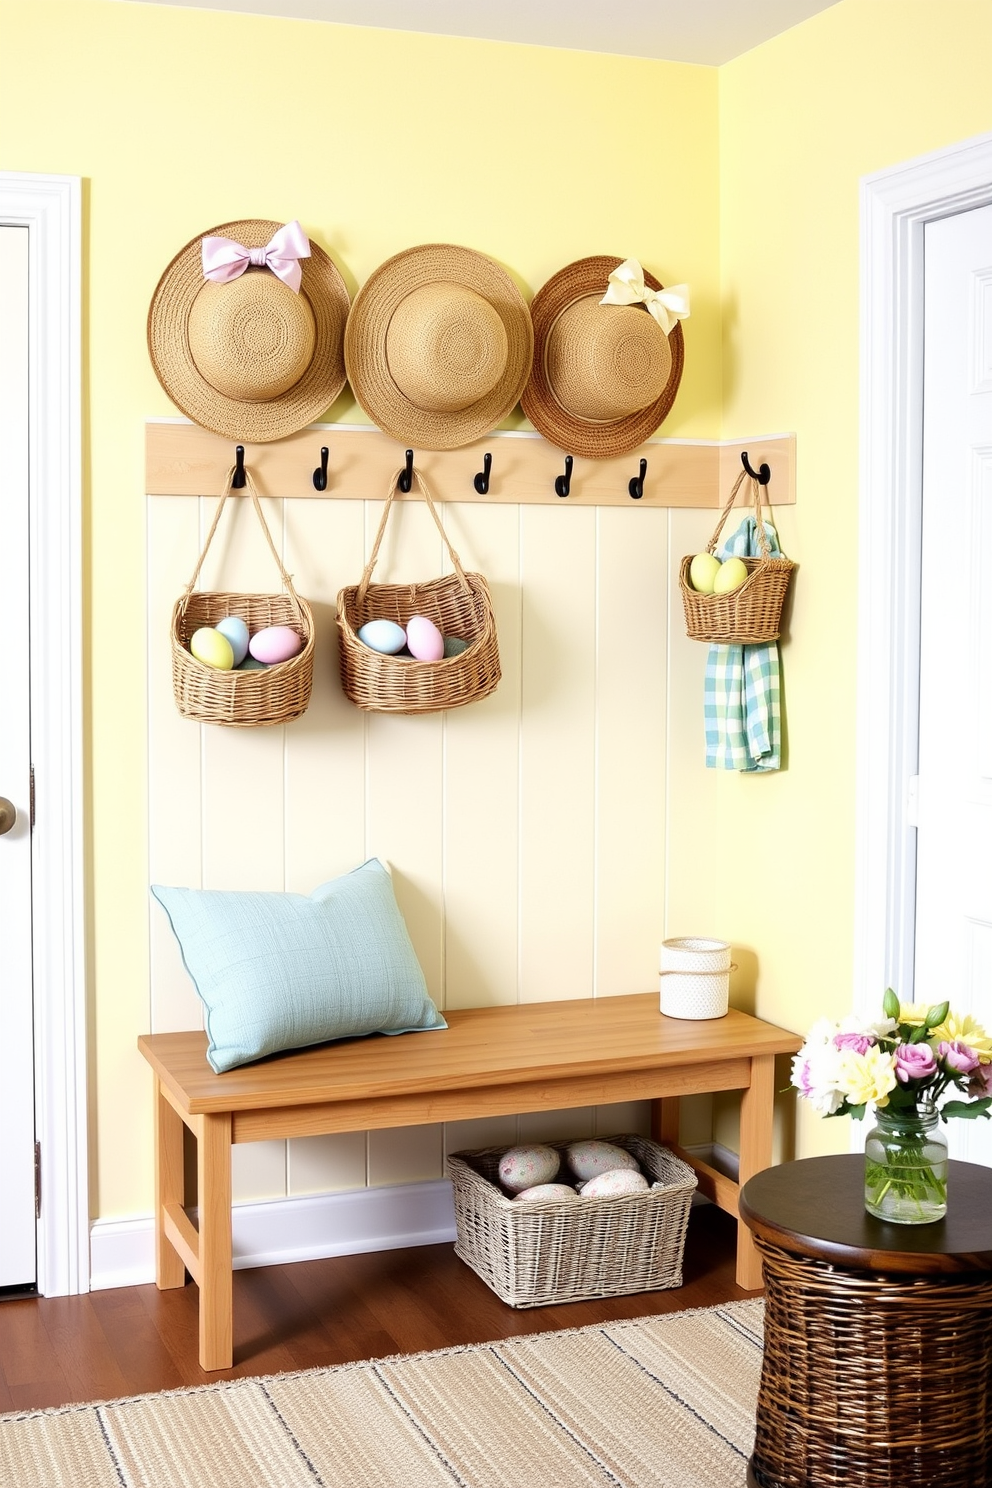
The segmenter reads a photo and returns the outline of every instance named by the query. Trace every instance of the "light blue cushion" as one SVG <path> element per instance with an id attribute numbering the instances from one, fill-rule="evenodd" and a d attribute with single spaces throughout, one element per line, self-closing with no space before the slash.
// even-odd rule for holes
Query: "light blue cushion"
<path id="1" fill-rule="evenodd" d="M 185 965 L 206 1008 L 209 1064 L 218 1073 L 278 1052 L 345 1037 L 442 1029 L 447 1026 L 430 996 L 394 894 L 388 871 L 374 858 L 348 874 L 317 887 L 309 897 L 293 893 L 213 891 L 151 885 L 151 891 L 164 908 L 180 946 Z"/>

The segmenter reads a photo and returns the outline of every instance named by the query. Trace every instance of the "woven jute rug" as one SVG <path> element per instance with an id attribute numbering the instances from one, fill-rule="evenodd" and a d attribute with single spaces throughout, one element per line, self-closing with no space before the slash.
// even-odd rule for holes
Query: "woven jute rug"
<path id="1" fill-rule="evenodd" d="M 0 1483 L 4 1488 L 301 1488 L 574 1488 L 740 1488 L 752 1447 L 762 1345 L 762 1302 L 753 1298 L 721 1306 L 479 1345 L 78 1406 L 0 1416 Z"/>

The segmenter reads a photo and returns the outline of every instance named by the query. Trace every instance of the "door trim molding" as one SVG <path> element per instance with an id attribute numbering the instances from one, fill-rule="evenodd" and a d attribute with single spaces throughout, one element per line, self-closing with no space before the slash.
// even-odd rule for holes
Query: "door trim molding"
<path id="1" fill-rule="evenodd" d="M 856 1008 L 875 1017 L 886 985 L 911 991 L 914 978 L 915 883 L 915 829 L 906 824 L 905 791 L 917 768 L 922 510 L 923 241 L 926 222 L 992 203 L 992 134 L 986 134 L 862 179 L 861 188 L 861 407 L 855 910 L 853 971 Z"/>
<path id="2" fill-rule="evenodd" d="M 42 1146 L 43 1184 L 38 1236 L 38 1290 L 49 1296 L 89 1290 L 89 1244 L 86 973 L 85 947 L 83 774 L 81 358 L 81 181 L 78 177 L 0 172 L 0 222 L 29 229 L 30 414 L 29 422 L 31 738 L 38 804 L 32 847 L 32 861 L 36 1135 Z"/>

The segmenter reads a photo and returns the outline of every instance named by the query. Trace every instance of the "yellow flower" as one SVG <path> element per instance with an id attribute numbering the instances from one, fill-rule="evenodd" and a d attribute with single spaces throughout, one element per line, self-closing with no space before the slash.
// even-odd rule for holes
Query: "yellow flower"
<path id="1" fill-rule="evenodd" d="M 931 1030 L 928 1036 L 929 1040 L 935 1044 L 944 1041 L 952 1043 L 957 1039 L 977 1053 L 982 1063 L 992 1062 L 992 1039 L 970 1014 L 958 1015 L 949 1012 L 943 1023 Z"/>
<path id="2" fill-rule="evenodd" d="M 895 1088 L 897 1081 L 894 1055 L 873 1045 L 863 1054 L 847 1051 L 842 1052 L 836 1084 L 851 1105 L 874 1103 L 882 1108 L 887 1105 L 889 1093 Z"/>
<path id="3" fill-rule="evenodd" d="M 920 1026 L 924 1023 L 928 1010 L 934 1004 L 920 1003 L 913 1003 L 909 1004 L 901 1003 L 898 1023 L 910 1026 Z"/>

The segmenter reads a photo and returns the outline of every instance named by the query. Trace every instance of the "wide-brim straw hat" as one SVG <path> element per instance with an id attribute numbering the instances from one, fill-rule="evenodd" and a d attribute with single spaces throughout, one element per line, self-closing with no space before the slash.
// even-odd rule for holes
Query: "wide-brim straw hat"
<path id="1" fill-rule="evenodd" d="M 677 322 L 668 335 L 642 304 L 601 304 L 610 276 L 624 261 L 611 256 L 593 256 L 571 263 L 552 277 L 535 296 L 530 308 L 535 337 L 533 371 L 521 399 L 523 411 L 543 437 L 568 454 L 597 459 L 628 453 L 650 438 L 672 408 L 685 363 L 682 328 Z M 648 288 L 659 292 L 664 286 L 646 270 L 643 279 Z"/>
<path id="2" fill-rule="evenodd" d="M 534 334 L 526 302 L 504 268 L 478 251 L 450 244 L 429 244 L 406 249 L 380 265 L 358 291 L 347 320 L 344 349 L 347 376 L 359 405 L 382 431 L 405 444 L 424 450 L 457 449 L 493 430 L 516 406 L 531 370 Z"/>
<path id="3" fill-rule="evenodd" d="M 301 258 L 302 279 L 297 293 L 266 267 L 253 265 L 225 284 L 205 279 L 200 248 L 205 237 L 221 236 L 250 249 L 267 246 L 283 225 L 274 221 L 251 219 L 225 223 L 195 237 L 175 256 L 160 278 L 150 304 L 147 335 L 150 357 L 158 379 L 176 406 L 198 425 L 238 441 L 267 442 L 284 437 L 309 425 L 335 401 L 346 383 L 342 340 L 351 299 L 343 279 L 330 257 L 311 240 L 309 257 Z"/>

